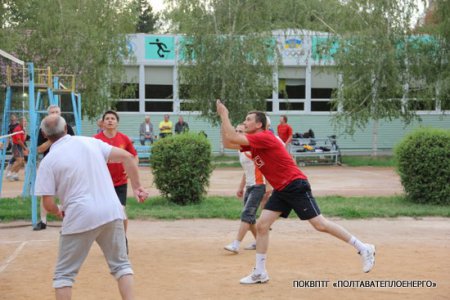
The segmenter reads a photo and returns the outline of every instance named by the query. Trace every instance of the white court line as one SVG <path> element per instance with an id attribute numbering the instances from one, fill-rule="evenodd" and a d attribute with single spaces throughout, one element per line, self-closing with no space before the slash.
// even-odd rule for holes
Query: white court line
<path id="1" fill-rule="evenodd" d="M 2 273 L 8 266 L 17 256 L 24 247 L 28 242 L 26 240 L 19 245 L 12 255 L 7 258 L 5 262 L 1 265 L 0 266 L 0 273 Z"/>
<path id="2" fill-rule="evenodd" d="M 0 244 L 8 244 L 21 243 L 24 241 L 0 241 Z M 25 242 L 50 242 L 54 240 L 52 240 L 28 240 Z"/>

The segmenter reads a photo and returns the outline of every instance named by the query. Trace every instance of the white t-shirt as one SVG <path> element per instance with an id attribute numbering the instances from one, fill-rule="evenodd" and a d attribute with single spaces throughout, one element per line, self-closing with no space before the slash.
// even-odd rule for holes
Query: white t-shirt
<path id="1" fill-rule="evenodd" d="M 264 184 L 265 182 L 264 178 L 262 174 L 259 170 L 259 169 L 255 167 L 255 163 L 251 157 L 251 153 L 249 152 L 237 152 L 239 153 L 239 157 L 240 163 L 244 171 L 245 176 L 246 180 L 246 187 L 252 186 L 258 184 Z"/>
<path id="2" fill-rule="evenodd" d="M 51 146 L 50 151 L 41 162 L 37 174 L 34 194 L 40 196 L 55 196 L 59 198 L 65 215 L 63 219 L 61 234 L 68 234 L 79 233 L 94 229 L 111 221 L 124 218 L 123 209 L 115 191 L 111 177 L 106 164 L 112 149 L 111 146 L 97 139 L 86 137 L 66 135 Z"/>

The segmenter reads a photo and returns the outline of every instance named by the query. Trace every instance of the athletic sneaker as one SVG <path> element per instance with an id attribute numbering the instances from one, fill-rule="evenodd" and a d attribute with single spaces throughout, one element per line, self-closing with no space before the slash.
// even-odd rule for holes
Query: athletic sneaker
<path id="1" fill-rule="evenodd" d="M 361 256 L 363 264 L 363 271 L 366 273 L 370 272 L 373 267 L 375 263 L 375 246 L 371 244 L 366 244 L 366 250 L 363 251 L 359 253 Z"/>
<path id="2" fill-rule="evenodd" d="M 46 229 L 46 225 L 47 227 L 46 223 L 45 223 L 41 221 L 40 222 L 36 224 L 36 226 L 32 229 L 36 231 L 37 231 Z"/>
<path id="3" fill-rule="evenodd" d="M 239 252 L 239 248 L 235 247 L 232 243 L 224 247 L 225 250 L 232 252 L 236 254 L 240 253 Z"/>
<path id="4" fill-rule="evenodd" d="M 253 243 L 249 245 L 244 248 L 244 250 L 256 250 L 256 243 Z"/>
<path id="5" fill-rule="evenodd" d="M 250 284 L 265 283 L 269 281 L 269 277 L 267 273 L 267 272 L 262 273 L 260 274 L 256 274 L 255 272 L 256 270 L 254 269 L 252 273 L 249 275 L 241 279 L 240 282 L 242 284 Z"/>

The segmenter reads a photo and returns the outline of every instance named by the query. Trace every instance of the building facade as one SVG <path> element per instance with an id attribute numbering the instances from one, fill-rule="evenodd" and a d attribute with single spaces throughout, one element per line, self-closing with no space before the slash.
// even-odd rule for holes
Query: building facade
<path id="1" fill-rule="evenodd" d="M 309 129 L 313 130 L 318 138 L 334 134 L 338 136 L 338 142 L 343 150 L 372 149 L 372 139 L 371 124 L 367 125 L 366 129 L 357 131 L 353 136 L 343 135 L 343 130 L 333 127 L 331 120 L 333 113 L 330 99 L 334 90 L 338 88 L 339 78 L 334 71 L 332 58 L 319 55 L 321 43 L 327 39 L 327 34 L 307 31 L 273 32 L 284 66 L 273 73 L 274 90 L 271 98 L 267 99 L 267 113 L 271 118 L 274 128 L 278 124 L 280 115 L 287 115 L 294 132 L 305 132 Z M 178 115 L 182 115 L 189 124 L 191 131 L 205 131 L 212 143 L 214 153 L 220 151 L 220 130 L 200 118 L 197 112 L 183 110 L 183 101 L 188 99 L 180 99 L 177 63 L 180 59 L 180 52 L 178 46 L 185 37 L 177 35 L 158 35 L 134 34 L 129 36 L 128 48 L 134 53 L 135 58 L 125 62 L 125 73 L 123 86 L 134 89 L 135 93 L 117 104 L 117 109 L 121 116 L 121 130 L 131 136 L 138 136 L 139 123 L 143 121 L 145 115 L 150 115 L 152 122 L 156 128 L 164 114 L 169 114 L 175 124 Z M 392 149 L 396 142 L 407 132 L 418 126 L 428 126 L 450 129 L 450 115 L 436 109 L 431 111 L 420 111 L 422 122 L 417 122 L 405 127 L 399 120 L 380 122 L 378 132 L 378 149 Z M 95 124 L 84 120 L 83 133 L 88 134 L 95 132 Z M 289 100 L 286 100 L 285 94 L 289 94 Z"/>

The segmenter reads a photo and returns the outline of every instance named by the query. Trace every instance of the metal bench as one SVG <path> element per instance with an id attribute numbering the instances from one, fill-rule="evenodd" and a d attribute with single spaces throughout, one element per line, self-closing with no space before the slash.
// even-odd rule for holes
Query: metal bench
<path id="1" fill-rule="evenodd" d="M 341 153 L 337 144 L 335 137 L 331 136 L 326 138 L 293 138 L 290 147 L 290 153 L 295 159 L 297 163 L 301 165 L 312 164 L 340 164 L 341 157 Z"/>

